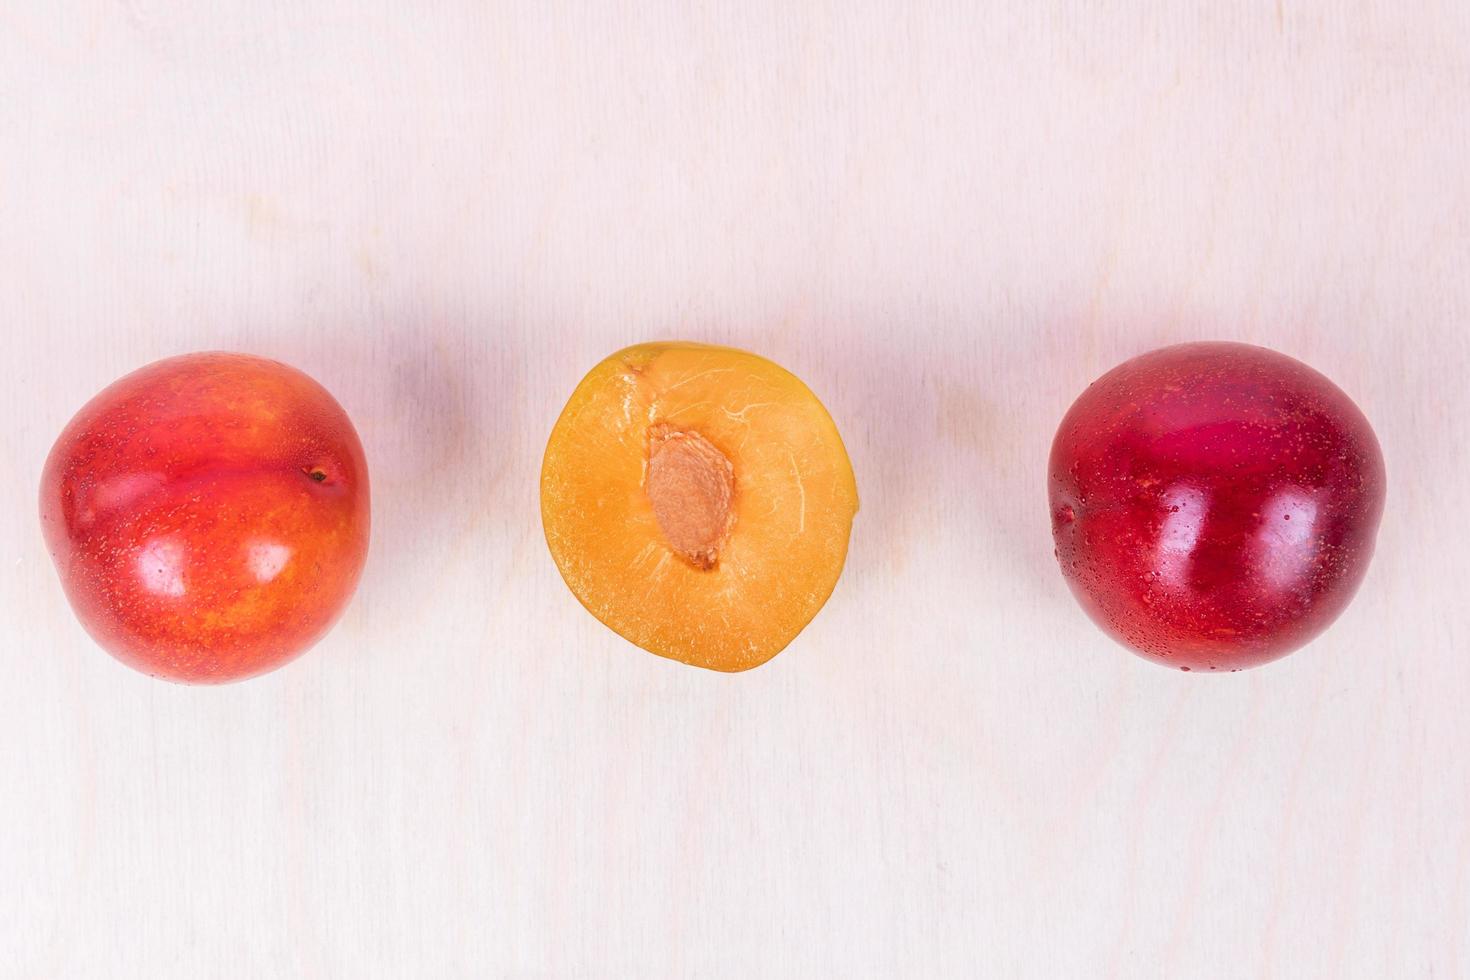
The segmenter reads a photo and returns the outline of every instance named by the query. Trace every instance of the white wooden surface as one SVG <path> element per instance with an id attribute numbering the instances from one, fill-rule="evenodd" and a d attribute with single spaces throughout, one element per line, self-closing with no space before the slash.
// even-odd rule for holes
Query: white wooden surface
<path id="1" fill-rule="evenodd" d="M 1470 476 L 1470 4 L 1441 2 L 769 2 L 636 4 L 3 0 L 0 11 L 0 977 L 1461 977 L 1470 975 L 1470 631 L 1465 504 Z M 1083 619 L 1054 568 L 1044 500 L 1044 459 L 1058 417 L 1091 377 L 1144 348 L 1200 336 L 1250 339 L 1304 358 L 1346 387 L 1377 426 L 1392 474 L 1380 552 L 1358 601 L 1324 639 L 1278 665 L 1230 677 L 1183 676 L 1128 656 Z M 299 364 L 336 392 L 362 431 L 375 476 L 375 544 L 361 592 L 337 631 L 307 657 L 269 677 L 223 690 L 173 687 L 127 671 L 93 647 L 71 616 L 42 549 L 33 496 L 45 451 L 72 411 L 112 378 L 155 358 L 204 347 L 253 351 Z M 563 587 L 541 541 L 535 483 L 545 434 L 581 373 L 621 344 L 666 336 L 749 346 L 791 367 L 825 399 L 848 439 L 864 500 L 844 581 L 807 634 L 769 666 L 739 677 L 702 673 L 636 651 L 592 620 Z"/>

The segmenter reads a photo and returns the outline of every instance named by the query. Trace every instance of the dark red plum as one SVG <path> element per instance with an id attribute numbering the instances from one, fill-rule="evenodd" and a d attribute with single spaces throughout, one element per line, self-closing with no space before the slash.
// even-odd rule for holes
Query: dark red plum
<path id="1" fill-rule="evenodd" d="M 1327 628 L 1350 602 L 1369 565 L 1385 499 L 1385 470 L 1380 448 L 1368 421 L 1349 397 L 1319 372 L 1283 354 L 1246 344 L 1214 342 L 1171 346 L 1131 359 L 1099 378 L 1076 400 L 1060 424 L 1049 459 L 1049 496 L 1057 560 L 1078 602 L 1107 633 L 1148 659 L 1184 670 L 1236 670 L 1269 662 L 1303 646 Z"/>

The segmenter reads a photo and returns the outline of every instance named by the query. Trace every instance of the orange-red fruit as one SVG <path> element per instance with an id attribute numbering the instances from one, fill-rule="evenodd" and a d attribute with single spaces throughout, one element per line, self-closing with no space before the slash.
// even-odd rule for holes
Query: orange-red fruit
<path id="1" fill-rule="evenodd" d="M 797 378 L 772 362 L 743 351 L 690 343 L 653 343 L 621 350 L 595 367 L 577 387 L 551 434 L 542 469 L 541 497 L 543 520 L 550 551 L 571 591 L 596 617 L 630 641 L 661 656 L 725 672 L 749 669 L 774 657 L 808 624 L 829 597 L 841 573 L 858 500 L 852 469 L 834 422 L 813 393 Z"/>
<path id="2" fill-rule="evenodd" d="M 367 554 L 369 530 L 369 480 L 361 443 L 347 415 L 327 391 L 304 373 L 278 362 L 237 354 L 203 353 L 162 360 L 124 377 L 97 395 L 67 425 L 46 460 L 39 503 L 44 535 L 68 599 L 85 629 L 107 651 L 139 671 L 178 682 L 217 683 L 242 679 L 280 667 L 319 640 L 338 618 L 356 587 Z"/>

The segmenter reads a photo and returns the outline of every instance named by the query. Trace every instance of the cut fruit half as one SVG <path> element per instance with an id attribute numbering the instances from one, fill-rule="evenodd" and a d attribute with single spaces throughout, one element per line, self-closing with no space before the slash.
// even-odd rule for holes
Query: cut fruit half
<path id="1" fill-rule="evenodd" d="M 579 384 L 551 433 L 541 473 L 541 506 L 548 546 L 569 588 L 594 616 L 628 640 L 655 654 L 709 669 L 738 672 L 764 663 L 785 648 L 826 602 L 841 575 L 858 498 L 851 465 L 835 424 L 816 396 L 795 376 L 768 360 L 740 350 L 673 341 L 633 346 L 602 361 Z"/>

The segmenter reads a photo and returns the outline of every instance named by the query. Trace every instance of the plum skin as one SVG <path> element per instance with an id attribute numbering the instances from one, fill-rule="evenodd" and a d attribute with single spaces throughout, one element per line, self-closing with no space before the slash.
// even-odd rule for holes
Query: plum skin
<path id="1" fill-rule="evenodd" d="M 1049 500 L 1057 560 L 1074 595 L 1101 629 L 1145 658 L 1184 670 L 1237 670 L 1269 662 L 1296 650 L 1326 629 L 1349 603 L 1368 569 L 1384 504 L 1386 477 L 1381 450 L 1369 423 L 1351 399 L 1327 378 L 1301 362 L 1269 349 L 1239 343 L 1199 342 L 1167 347 L 1130 359 L 1099 378 L 1073 403 L 1057 430 L 1049 461 Z"/>
<path id="2" fill-rule="evenodd" d="M 240 354 L 199 353 L 157 361 L 116 381 L 86 404 L 65 427 L 46 461 L 40 487 L 41 528 L 67 598 L 85 630 L 115 658 L 149 675 L 183 683 L 210 684 L 240 680 L 277 668 L 305 651 L 330 630 L 354 592 L 367 556 L 370 519 L 367 465 L 357 433 L 340 405 L 313 378 L 280 362 Z"/>

